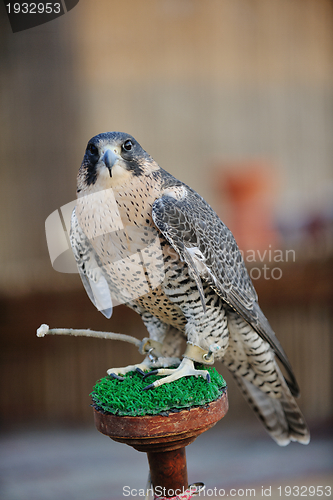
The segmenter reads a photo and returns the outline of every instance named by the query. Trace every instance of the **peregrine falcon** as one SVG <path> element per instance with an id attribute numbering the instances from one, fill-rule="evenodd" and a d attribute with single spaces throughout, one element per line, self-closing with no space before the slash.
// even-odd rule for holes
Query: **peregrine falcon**
<path id="1" fill-rule="evenodd" d="M 93 137 L 88 143 L 77 180 L 77 204 L 71 219 L 71 244 L 82 281 L 92 302 L 107 317 L 111 317 L 112 299 L 126 304 L 140 315 L 148 331 L 152 347 L 142 364 L 107 370 L 117 376 L 137 367 L 167 376 L 146 387 L 150 389 L 185 376 L 201 376 L 209 380 L 209 371 L 199 368 L 196 362 L 210 365 L 218 360 L 228 367 L 247 400 L 274 440 L 282 446 L 294 440 L 307 445 L 310 438 L 306 423 L 294 399 L 300 392 L 289 361 L 259 305 L 256 293 L 232 233 L 203 198 L 192 189 L 161 168 L 131 135 L 119 132 L 106 132 Z M 187 346 L 180 362 L 179 349 L 182 338 L 186 340 Z M 280 370 L 275 358 L 281 362 L 286 378 Z"/>

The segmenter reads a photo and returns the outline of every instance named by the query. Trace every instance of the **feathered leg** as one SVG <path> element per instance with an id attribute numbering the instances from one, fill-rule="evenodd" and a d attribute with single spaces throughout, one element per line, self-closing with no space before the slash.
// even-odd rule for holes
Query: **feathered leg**
<path id="1" fill-rule="evenodd" d="M 123 375 L 129 372 L 137 370 L 143 372 L 160 368 L 166 368 L 172 366 L 177 366 L 180 364 L 180 360 L 179 356 L 181 347 L 182 337 L 179 331 L 162 322 L 147 312 L 141 314 L 143 320 L 151 339 L 155 340 L 161 344 L 159 352 L 155 352 L 154 349 L 148 354 L 142 362 L 134 365 L 129 365 L 125 367 L 115 368 L 111 368 L 107 370 L 108 375 L 115 376 L 116 379 L 119 375 Z"/>

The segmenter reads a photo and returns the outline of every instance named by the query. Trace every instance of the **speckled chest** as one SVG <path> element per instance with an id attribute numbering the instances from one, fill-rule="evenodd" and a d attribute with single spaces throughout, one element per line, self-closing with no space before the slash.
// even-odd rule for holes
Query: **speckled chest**
<path id="1" fill-rule="evenodd" d="M 134 179 L 125 186 L 116 186 L 101 190 L 91 191 L 78 199 L 76 211 L 79 223 L 102 262 L 105 266 L 117 258 L 124 258 L 146 247 L 158 234 L 152 220 L 151 212 L 154 200 L 160 196 L 159 186 L 149 176 L 142 176 Z"/>
<path id="2" fill-rule="evenodd" d="M 177 286 L 178 280 L 186 269 L 184 263 L 180 261 L 179 257 L 153 223 L 152 214 L 152 207 L 155 200 L 161 196 L 160 184 L 152 179 L 144 176 L 123 189 L 114 188 L 95 192 L 78 200 L 77 211 L 78 221 L 98 256 L 108 277 L 112 296 L 116 300 L 121 303 L 134 303 L 142 310 L 151 312 L 156 317 L 179 328 L 183 327 L 185 321 L 179 307 L 172 303 L 165 292 L 171 281 L 173 288 Z"/>

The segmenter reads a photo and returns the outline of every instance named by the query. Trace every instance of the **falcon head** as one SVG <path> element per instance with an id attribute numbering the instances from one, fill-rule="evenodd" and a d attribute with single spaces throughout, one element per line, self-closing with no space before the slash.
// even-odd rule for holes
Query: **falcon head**
<path id="1" fill-rule="evenodd" d="M 159 169 L 159 166 L 131 135 L 120 132 L 109 132 L 99 134 L 92 138 L 88 143 L 83 160 L 78 175 L 78 185 L 77 192 L 81 194 L 120 186 L 124 186 L 127 182 L 131 182 L 134 177 L 148 174 Z"/>

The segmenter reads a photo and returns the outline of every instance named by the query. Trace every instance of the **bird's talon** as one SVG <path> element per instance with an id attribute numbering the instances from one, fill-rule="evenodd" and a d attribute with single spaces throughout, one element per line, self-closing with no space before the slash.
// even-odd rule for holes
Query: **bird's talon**
<path id="1" fill-rule="evenodd" d="M 113 372 L 108 374 L 110 375 L 108 376 L 112 376 L 111 377 L 116 379 L 120 381 L 124 381 L 125 379 L 125 377 L 122 377 Z"/>
<path id="2" fill-rule="evenodd" d="M 153 383 L 149 385 L 142 389 L 145 391 L 152 389 L 155 387 L 154 383 Z"/>
<path id="3" fill-rule="evenodd" d="M 139 373 L 144 379 L 146 375 L 145 372 L 138 367 L 136 367 L 136 372 Z"/>
<path id="4" fill-rule="evenodd" d="M 149 372 L 144 374 L 144 378 L 143 376 L 144 379 L 148 377 L 153 375 L 157 375 L 159 371 L 158 369 L 154 369 L 156 370 L 152 370 Z"/>
<path id="5" fill-rule="evenodd" d="M 211 381 L 211 377 L 209 373 L 207 373 L 206 380 L 209 384 Z"/>

